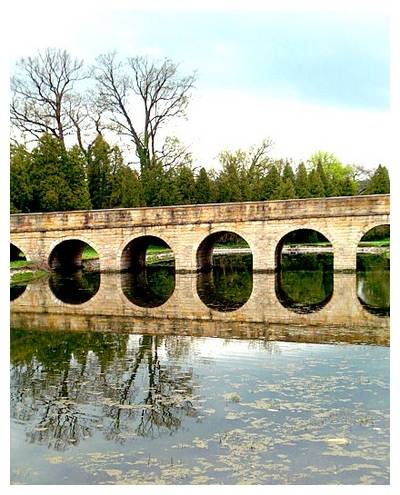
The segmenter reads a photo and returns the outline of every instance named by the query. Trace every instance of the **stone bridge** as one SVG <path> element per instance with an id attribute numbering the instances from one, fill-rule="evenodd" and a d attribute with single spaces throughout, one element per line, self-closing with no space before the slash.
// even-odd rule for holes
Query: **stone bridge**
<path id="1" fill-rule="evenodd" d="M 121 285 L 122 277 L 118 274 L 101 274 L 99 290 L 91 299 L 79 305 L 62 302 L 53 292 L 47 279 L 29 284 L 21 295 L 11 302 L 11 327 L 30 330 L 124 332 L 129 333 L 168 334 L 234 338 L 259 338 L 303 342 L 340 342 L 389 344 L 389 317 L 384 317 L 371 313 L 358 298 L 356 274 L 335 272 L 333 283 L 333 292 L 328 300 L 318 309 L 309 313 L 300 313 L 284 306 L 277 295 L 276 286 L 276 275 L 272 273 L 254 273 L 252 291 L 248 300 L 238 309 L 229 313 L 208 308 L 199 297 L 197 289 L 197 274 L 189 273 L 176 274 L 174 292 L 164 304 L 151 308 L 139 307 L 127 298 Z"/>
<path id="2" fill-rule="evenodd" d="M 172 248 L 175 258 L 175 268 L 177 272 L 192 272 L 211 265 L 213 247 L 225 232 L 236 233 L 247 242 L 252 251 L 253 271 L 274 271 L 278 266 L 284 238 L 287 234 L 300 229 L 311 229 L 323 234 L 332 245 L 335 270 L 355 270 L 357 246 L 363 235 L 373 227 L 389 223 L 389 195 L 372 195 L 368 196 L 337 197 L 318 199 L 303 199 L 222 204 L 191 205 L 160 207 L 23 214 L 11 214 L 11 243 L 23 252 L 28 260 L 36 262 L 46 267 L 57 268 L 66 265 L 79 265 L 85 243 L 94 248 L 99 255 L 100 271 L 121 271 L 144 264 L 146 249 L 157 238 Z"/>

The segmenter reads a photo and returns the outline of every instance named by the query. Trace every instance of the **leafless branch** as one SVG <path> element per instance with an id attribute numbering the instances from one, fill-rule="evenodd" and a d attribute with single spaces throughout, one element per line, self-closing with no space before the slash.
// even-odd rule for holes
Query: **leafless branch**
<path id="1" fill-rule="evenodd" d="M 64 142 L 65 136 L 71 132 L 75 126 L 68 113 L 68 99 L 71 99 L 74 93 L 74 85 L 86 77 L 83 71 L 83 62 L 72 58 L 68 52 L 55 49 L 48 49 L 34 57 L 21 58 L 17 65 L 17 73 L 11 80 L 12 99 L 10 107 L 12 124 L 24 133 L 29 133 L 36 137 L 47 131 Z"/>
<path id="2" fill-rule="evenodd" d="M 158 132 L 169 120 L 185 116 L 190 95 L 195 79 L 195 74 L 182 78 L 178 77 L 178 66 L 166 58 L 161 64 L 157 64 L 144 57 L 138 57 L 128 58 L 126 65 L 117 61 L 115 53 L 98 56 L 97 64 L 93 69 L 94 76 L 97 81 L 98 98 L 105 103 L 111 128 L 117 130 L 120 134 L 128 135 L 133 142 L 142 166 L 157 158 L 156 143 Z M 133 109 L 132 105 L 134 99 L 139 99 L 141 110 Z"/>

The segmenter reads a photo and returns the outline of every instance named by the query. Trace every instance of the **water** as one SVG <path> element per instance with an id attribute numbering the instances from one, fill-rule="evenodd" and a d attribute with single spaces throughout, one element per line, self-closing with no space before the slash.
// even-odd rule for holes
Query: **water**
<path id="1" fill-rule="evenodd" d="M 218 257 L 216 269 L 206 275 L 176 274 L 166 264 L 137 275 L 74 274 L 58 275 L 29 285 L 18 295 L 12 295 L 11 318 L 11 483 L 36 484 L 389 484 L 389 279 L 387 262 L 365 258 L 357 274 L 332 274 L 329 257 L 321 258 L 316 265 L 306 257 L 284 258 L 281 274 L 252 274 L 244 257 L 241 261 Z"/>

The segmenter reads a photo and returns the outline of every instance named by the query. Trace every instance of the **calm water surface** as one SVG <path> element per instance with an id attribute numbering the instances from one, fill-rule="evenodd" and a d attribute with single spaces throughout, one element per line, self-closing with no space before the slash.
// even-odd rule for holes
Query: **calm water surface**
<path id="1" fill-rule="evenodd" d="M 272 324 L 267 321 L 257 323 L 257 331 L 263 338 L 247 338 L 256 322 L 240 321 L 240 337 L 233 330 L 242 312 L 251 302 L 259 282 L 248 268 L 248 259 L 233 263 L 221 257 L 212 273 L 198 275 L 194 286 L 206 314 L 201 323 L 210 336 L 198 336 L 198 323 L 185 317 L 183 304 L 173 334 L 162 335 L 165 321 L 159 319 L 160 334 L 155 333 L 151 313 L 171 299 L 178 279 L 167 264 L 140 274 L 119 275 L 122 298 L 142 312 L 142 324 L 122 328 L 122 316 L 98 316 L 100 328 L 91 329 L 84 308 L 100 294 L 104 275 L 79 273 L 53 275 L 46 285 L 13 288 L 11 321 L 20 323 L 11 329 L 11 482 L 27 484 L 239 484 L 389 484 L 389 350 L 387 339 L 379 345 L 369 336 L 372 331 L 384 334 L 389 312 L 389 275 L 387 261 L 364 258 L 355 277 L 353 323 L 351 328 L 334 328 L 338 336 L 336 344 L 322 334 L 309 342 L 276 340 L 268 332 Z M 306 331 L 314 333 L 312 316 L 329 309 L 334 300 L 334 279 L 329 258 L 320 259 L 317 264 L 304 258 L 283 259 L 283 269 L 275 278 L 276 304 L 287 312 L 287 320 L 280 323 L 280 335 L 299 321 Z M 219 325 L 233 329 L 228 338 L 217 338 Z M 27 308 L 15 306 L 28 296 L 37 303 Z M 358 345 L 349 343 L 348 332 L 356 333 Z M 181 330 L 192 331 L 193 335 L 181 335 Z"/>

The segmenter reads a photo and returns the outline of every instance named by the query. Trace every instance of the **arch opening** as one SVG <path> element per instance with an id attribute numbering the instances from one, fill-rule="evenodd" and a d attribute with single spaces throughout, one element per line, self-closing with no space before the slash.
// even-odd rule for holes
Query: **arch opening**
<path id="1" fill-rule="evenodd" d="M 25 255 L 17 246 L 10 242 L 10 269 L 17 273 L 12 275 L 10 286 L 10 301 L 15 300 L 23 294 L 27 286 L 27 282 L 23 282 L 18 278 L 19 276 L 18 269 L 21 269 L 29 265 Z"/>
<path id="2" fill-rule="evenodd" d="M 123 250 L 121 257 L 121 271 L 139 272 L 150 266 L 169 266 L 174 268 L 175 264 L 174 254 L 170 246 L 162 239 L 156 236 L 150 235 L 146 235 L 134 239 L 127 244 Z"/>
<path id="3" fill-rule="evenodd" d="M 199 273 L 197 277 L 197 291 L 200 299 L 210 309 L 221 312 L 228 312 L 238 310 L 247 302 L 251 295 L 253 287 L 253 276 L 251 270 L 229 269 L 221 269 L 215 266 L 212 270 Z"/>
<path id="4" fill-rule="evenodd" d="M 203 240 L 197 251 L 197 268 L 199 272 L 197 279 L 197 291 L 200 298 L 205 305 L 211 309 L 222 312 L 235 311 L 244 305 L 251 296 L 253 285 L 252 262 L 252 254 L 249 244 L 238 234 L 227 231 L 220 231 L 210 235 Z"/>
<path id="5" fill-rule="evenodd" d="M 27 285 L 26 283 L 22 284 L 18 283 L 11 283 L 10 288 L 10 301 L 14 301 L 24 293 L 27 287 Z"/>
<path id="6" fill-rule="evenodd" d="M 17 268 L 17 267 L 26 265 L 27 261 L 27 259 L 25 255 L 17 246 L 12 243 L 10 243 L 10 260 L 11 268 Z"/>
<path id="7" fill-rule="evenodd" d="M 72 272 L 80 270 L 95 272 L 100 270 L 99 256 L 96 250 L 86 242 L 79 239 L 71 239 L 69 240 L 64 240 L 55 247 L 50 254 L 48 263 L 51 270 L 55 271 Z"/>
<path id="8" fill-rule="evenodd" d="M 390 315 L 390 226 L 386 224 L 375 227 L 367 231 L 360 240 L 357 251 L 357 296 L 359 301 L 366 310 L 372 314 L 385 317 Z"/>
<path id="9" fill-rule="evenodd" d="M 198 271 L 208 271 L 215 267 L 223 267 L 221 268 L 246 265 L 248 269 L 252 270 L 252 253 L 249 245 L 245 239 L 238 234 L 228 231 L 222 231 L 209 234 L 200 244 L 197 250 L 196 258 Z"/>
<path id="10" fill-rule="evenodd" d="M 175 261 L 174 254 L 170 246 L 162 239 L 156 236 L 148 235 L 136 238 L 129 242 L 124 249 L 121 256 L 121 271 L 124 272 L 121 277 L 121 284 L 122 290 L 128 300 L 137 306 L 151 308 L 160 306 L 166 302 L 174 292 L 175 286 Z"/>
<path id="11" fill-rule="evenodd" d="M 322 309 L 330 300 L 333 294 L 333 254 L 332 246 L 328 239 L 319 232 L 311 229 L 300 229 L 286 234 L 279 242 L 276 248 L 276 267 L 275 290 L 277 298 L 284 307 L 296 313 L 310 313 Z"/>
<path id="12" fill-rule="evenodd" d="M 121 274 L 121 284 L 122 290 L 128 300 L 137 306 L 147 308 L 154 308 L 163 305 L 173 294 L 175 287 L 175 273 L 173 267 L 169 266 L 149 266 L 139 271 L 131 272 L 125 272 Z"/>
<path id="13" fill-rule="evenodd" d="M 50 289 L 56 298 L 62 302 L 68 304 L 77 305 L 82 304 L 88 301 L 98 292 L 100 285 L 100 272 L 85 272 L 81 270 L 72 272 L 64 272 L 56 271 L 51 274 L 49 281 L 49 285 Z"/>

